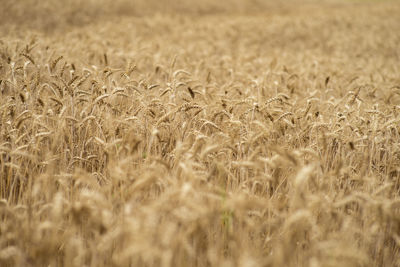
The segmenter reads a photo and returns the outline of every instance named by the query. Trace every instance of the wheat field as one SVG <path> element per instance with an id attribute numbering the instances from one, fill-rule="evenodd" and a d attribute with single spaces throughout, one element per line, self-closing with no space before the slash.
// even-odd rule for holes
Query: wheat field
<path id="1" fill-rule="evenodd" d="M 123 0 L 107 1 L 3 0 L 0 15 L 0 266 L 116 266 L 219 266 L 223 267 L 290 266 L 400 266 L 400 1 L 335 0 L 313 1 L 290 0 L 283 2 L 268 0 L 187 1 Z"/>

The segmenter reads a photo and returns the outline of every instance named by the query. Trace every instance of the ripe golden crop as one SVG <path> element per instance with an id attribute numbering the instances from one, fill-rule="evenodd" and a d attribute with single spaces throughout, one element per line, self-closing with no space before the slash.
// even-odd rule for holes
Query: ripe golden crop
<path id="1" fill-rule="evenodd" d="M 281 3 L 274 1 L 167 1 L 143 0 L 57 1 L 5 1 L 0 16 L 0 266 L 396 266 L 400 266 L 400 21 L 400 5 L 397 1 L 291 0 Z"/>

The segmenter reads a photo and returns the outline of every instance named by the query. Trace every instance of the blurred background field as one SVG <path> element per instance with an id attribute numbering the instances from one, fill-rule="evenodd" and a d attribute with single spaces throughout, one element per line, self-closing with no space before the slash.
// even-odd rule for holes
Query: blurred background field
<path id="1" fill-rule="evenodd" d="M 161 1 L 151 0 L 117 0 L 113 1 L 105 0 L 90 0 L 86 1 L 80 0 L 68 0 L 64 1 L 50 0 L 39 1 L 35 0 L 14 1 L 10 0 L 3 0 L 2 5 L 0 21 L 3 25 L 6 23 L 16 24 L 19 26 L 26 26 L 44 28 L 49 30 L 53 29 L 59 25 L 75 25 L 77 26 L 109 19 L 114 16 L 118 17 L 125 16 L 145 16 L 159 13 L 164 14 L 170 14 L 194 16 L 210 14 L 264 14 L 280 12 L 294 12 L 311 6 L 315 8 L 321 8 L 318 12 L 329 12 L 329 9 L 347 6 L 352 6 L 361 4 L 366 5 L 373 5 L 377 3 L 396 4 L 397 0 L 322 0 L 318 1 L 312 0 L 290 0 L 286 1 L 264 0 L 248 0 L 250 1 L 236 0 L 215 1 L 207 0 L 202 1 L 184 0 Z"/>

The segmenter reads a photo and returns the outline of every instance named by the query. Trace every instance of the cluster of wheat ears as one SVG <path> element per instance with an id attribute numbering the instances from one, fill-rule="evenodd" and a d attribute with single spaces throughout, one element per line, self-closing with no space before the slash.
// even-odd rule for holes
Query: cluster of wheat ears
<path id="1" fill-rule="evenodd" d="M 327 1 L 322 4 L 309 3 L 303 7 L 271 5 L 263 11 L 174 12 L 134 15 L 103 14 L 101 18 L 83 25 L 75 25 L 70 14 L 52 29 L 47 26 L 31 28 L 24 22 L 6 22 L 0 29 L 0 266 L 364 266 L 400 266 L 400 6 L 395 2 L 340 2 Z"/>

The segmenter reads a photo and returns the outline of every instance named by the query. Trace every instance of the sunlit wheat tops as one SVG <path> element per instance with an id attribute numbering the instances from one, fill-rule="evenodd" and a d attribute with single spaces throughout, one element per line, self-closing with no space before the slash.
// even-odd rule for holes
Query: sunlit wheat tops
<path id="1" fill-rule="evenodd" d="M 399 3 L 392 1 L 362 1 L 326 0 L 320 2 L 292 0 L 282 3 L 271 1 L 246 2 L 233 0 L 216 3 L 210 0 L 200 2 L 175 0 L 165 4 L 154 1 L 91 1 L 84 3 L 74 0 L 62 7 L 50 0 L 17 2 L 6 0 L 0 15 L 0 266 L 246 266 L 400 266 L 400 71 L 399 66 L 400 36 Z"/>

